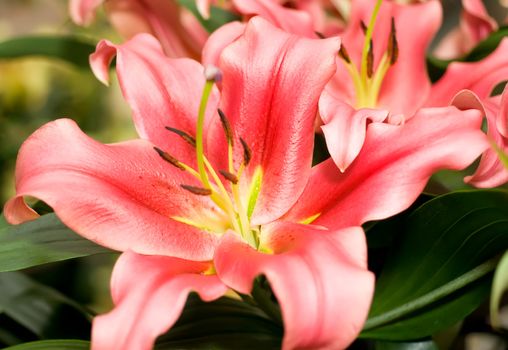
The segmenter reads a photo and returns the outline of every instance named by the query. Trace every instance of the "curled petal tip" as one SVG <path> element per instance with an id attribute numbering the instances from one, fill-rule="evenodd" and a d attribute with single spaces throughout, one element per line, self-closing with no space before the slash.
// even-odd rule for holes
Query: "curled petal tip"
<path id="1" fill-rule="evenodd" d="M 109 66 L 111 63 L 117 52 L 117 47 L 108 40 L 102 40 L 97 44 L 96 51 L 92 54 L 91 54 L 89 59 L 91 68 L 93 72 L 97 79 L 105 85 L 109 87 Z"/>

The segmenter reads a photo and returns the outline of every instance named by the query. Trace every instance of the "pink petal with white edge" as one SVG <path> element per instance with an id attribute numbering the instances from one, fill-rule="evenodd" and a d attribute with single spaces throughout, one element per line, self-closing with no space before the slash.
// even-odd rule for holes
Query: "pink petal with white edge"
<path id="1" fill-rule="evenodd" d="M 195 150 L 178 136 L 167 131 L 164 126 L 170 126 L 184 131 L 195 136 L 196 120 L 205 80 L 203 67 L 198 63 L 190 59 L 172 59 L 165 56 L 159 43 L 155 38 L 147 34 L 141 34 L 121 45 L 115 45 L 106 40 L 102 40 L 97 46 L 96 52 L 90 56 L 91 67 L 97 77 L 105 83 L 108 79 L 108 66 L 116 54 L 116 68 L 122 92 L 133 112 L 133 117 L 136 128 L 141 138 L 147 139 L 159 147 L 169 152 L 175 157 L 182 161 L 193 165 L 195 160 Z M 216 109 L 219 98 L 218 90 L 214 88 L 210 97 L 207 112 L 207 121 L 211 118 L 217 118 Z M 205 121 L 206 130 L 209 122 Z"/>
<path id="2" fill-rule="evenodd" d="M 467 89 L 472 91 L 482 100 L 487 99 L 498 83 L 505 81 L 508 76 L 508 39 L 503 39 L 495 51 L 485 58 L 477 62 L 455 62 L 451 63 L 442 78 L 437 81 L 432 87 L 430 95 L 425 105 L 431 107 L 448 105 L 456 94 L 463 89 Z"/>
<path id="3" fill-rule="evenodd" d="M 275 255 L 260 253 L 241 241 L 234 234 L 227 234 L 219 246 L 214 260 L 218 275 L 226 284 L 242 293 L 250 293 L 254 278 L 261 274 L 266 276 L 281 307 L 284 325 L 283 349 L 344 349 L 353 341 L 361 330 L 367 316 L 374 289 L 374 275 L 366 269 L 366 244 L 363 231 L 359 227 L 349 228 L 337 231 L 325 231 L 311 226 L 289 223 L 275 223 L 264 232 L 263 245 L 273 250 Z"/>
<path id="4" fill-rule="evenodd" d="M 96 317 L 93 322 L 91 350 L 109 350 L 113 349 L 132 350 L 147 350 L 152 349 L 157 337 L 170 329 L 179 317 L 184 307 L 188 294 L 192 291 L 197 292 L 204 301 L 211 301 L 220 297 L 227 291 L 227 287 L 214 275 L 208 276 L 201 274 L 210 267 L 210 263 L 202 263 L 161 256 L 145 256 L 126 251 L 120 257 L 114 267 L 111 283 L 112 294 L 115 308 L 107 314 Z"/>
<path id="5" fill-rule="evenodd" d="M 62 221 L 77 233 L 104 246 L 121 251 L 130 250 L 145 254 L 160 254 L 196 260 L 211 260 L 218 236 L 172 220 L 172 216 L 182 216 L 196 220 L 203 219 L 204 212 L 213 215 L 212 202 L 206 197 L 193 195 L 181 188 L 180 184 L 193 184 L 194 178 L 161 159 L 148 142 L 139 140 L 109 145 L 103 145 L 87 137 L 72 120 L 61 119 L 47 124 L 34 133 L 21 147 L 16 166 L 16 197 L 7 202 L 3 213 L 9 222 L 18 223 L 26 219 L 30 213 L 20 198 L 24 196 L 31 196 L 42 200 L 51 206 Z"/>
<path id="6" fill-rule="evenodd" d="M 206 43 L 203 49 L 202 58 L 203 65 L 211 65 L 218 66 L 220 56 L 224 48 L 239 38 L 244 32 L 246 25 L 240 22 L 235 21 L 226 24 L 222 26 L 212 33 Z"/>
<path id="7" fill-rule="evenodd" d="M 503 135 L 498 127 L 497 122 L 499 119 L 508 118 L 508 88 L 505 88 L 503 95 L 488 99 L 482 103 L 476 95 L 469 91 L 463 91 L 454 98 L 452 104 L 461 109 L 475 108 L 479 110 L 486 116 L 488 124 L 488 135 L 491 141 L 495 143 L 502 151 L 508 152 L 508 138 Z M 508 171 L 502 163 L 494 149 L 491 147 L 483 153 L 479 164 L 474 174 L 465 178 L 465 181 L 474 186 L 481 188 L 490 188 L 498 186 L 508 182 Z"/>
<path id="8" fill-rule="evenodd" d="M 70 15 L 72 19 L 76 24 L 84 26 L 88 25 L 92 22 L 95 17 L 95 13 L 98 7 L 104 0 L 69 0 L 69 9 Z"/>
<path id="9" fill-rule="evenodd" d="M 237 139 L 235 143 L 235 160 L 238 166 L 243 160 L 243 151 L 238 138 L 242 137 L 253 153 L 242 180 L 251 176 L 259 165 L 263 172 L 263 179 L 257 202 L 252 218 L 253 224 L 260 224 L 272 221 L 287 211 L 296 200 L 306 184 L 310 171 L 313 147 L 314 125 L 319 97 L 325 85 L 335 71 L 335 57 L 341 41 L 337 38 L 322 40 L 307 39 L 281 31 L 260 17 L 255 17 L 249 22 L 243 36 L 225 49 L 222 54 L 219 66 L 223 73 L 221 106 L 230 122 Z M 210 153 L 225 169 L 227 162 L 226 141 L 223 135 L 223 142 L 209 142 L 209 147 L 216 146 Z M 221 124 L 216 122 L 210 135 L 214 135 L 222 129 Z"/>
<path id="10" fill-rule="evenodd" d="M 233 0 L 234 7 L 243 15 L 258 15 L 269 21 L 271 23 L 287 32 L 310 38 L 316 38 L 315 32 L 311 17 L 307 12 L 283 7 L 278 1 L 270 0 L 258 0 L 254 1 L 250 0 Z"/>
<path id="11" fill-rule="evenodd" d="M 203 17 L 203 18 L 208 19 L 210 16 L 210 6 L 211 0 L 196 0 L 196 6 L 199 12 Z"/>
<path id="12" fill-rule="evenodd" d="M 320 99 L 319 105 L 320 115 L 324 123 L 322 127 L 328 149 L 332 158 L 341 171 L 344 172 L 357 156 L 363 145 L 365 138 L 368 122 L 382 122 L 389 116 L 387 111 L 372 109 L 361 109 L 357 111 L 347 104 L 334 98 L 325 91 Z"/>
<path id="13" fill-rule="evenodd" d="M 357 226 L 371 220 L 380 220 L 396 214 L 409 207 L 422 191 L 430 176 L 435 172 L 442 169 L 463 169 L 475 160 L 488 146 L 487 138 L 480 129 L 482 120 L 480 112 L 476 110 L 460 111 L 454 107 L 422 109 L 403 125 L 398 126 L 381 123 L 372 123 L 368 126 L 366 138 L 361 152 L 345 173 L 341 173 L 332 160 L 328 160 L 314 167 L 312 176 L 303 194 L 285 218 L 292 221 L 299 221 L 320 214 L 314 223 L 330 228 Z"/>

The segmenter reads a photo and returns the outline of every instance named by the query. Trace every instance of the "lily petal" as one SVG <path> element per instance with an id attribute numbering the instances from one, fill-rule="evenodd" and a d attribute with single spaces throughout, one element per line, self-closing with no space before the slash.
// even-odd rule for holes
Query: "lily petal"
<path id="1" fill-rule="evenodd" d="M 84 26 L 88 25 L 92 22 L 95 17 L 95 13 L 97 8 L 104 0 L 70 0 L 69 5 L 69 9 L 70 15 L 72 19 L 76 24 Z"/>
<path id="2" fill-rule="evenodd" d="M 312 176 L 303 194 L 285 218 L 292 221 L 302 221 L 310 217 L 320 215 L 313 223 L 333 229 L 343 227 L 358 226 L 368 221 L 387 218 L 409 207 L 421 192 L 430 176 L 436 171 L 442 169 L 463 169 L 472 162 L 488 147 L 488 142 L 481 130 L 481 113 L 476 110 L 460 111 L 454 107 L 422 109 L 406 123 L 399 126 L 380 123 L 372 123 L 368 126 L 366 139 L 361 152 L 345 173 L 340 173 L 332 160 L 328 160 L 314 167 Z"/>
<path id="3" fill-rule="evenodd" d="M 288 8 L 280 5 L 277 1 L 271 0 L 258 0 L 254 1 L 250 0 L 233 0 L 233 3 L 236 9 L 241 13 L 245 15 L 258 15 L 269 21 L 274 25 L 282 29 L 287 32 L 311 38 L 316 38 L 315 32 L 311 17 L 307 12 Z"/>
<path id="4" fill-rule="evenodd" d="M 60 219 L 73 230 L 85 237 L 107 247 L 118 250 L 131 250 L 145 254 L 160 254 L 196 260 L 207 260 L 211 258 L 218 239 L 215 235 L 172 220 L 172 216 L 194 217 L 198 221 L 204 210 L 213 215 L 211 200 L 200 196 L 195 196 L 180 188 L 181 183 L 193 183 L 193 177 L 162 160 L 147 141 L 139 140 L 110 145 L 103 145 L 87 137 L 73 121 L 62 119 L 47 124 L 34 133 L 23 145 L 19 154 L 16 167 L 16 185 L 17 195 L 6 204 L 4 211 L 6 219 L 13 224 L 30 218 L 29 210 L 20 198 L 24 196 L 32 196 L 42 200 L 52 207 Z"/>
<path id="5" fill-rule="evenodd" d="M 185 131 L 191 135 L 195 135 L 195 126 L 205 80 L 202 65 L 190 59 L 172 59 L 165 56 L 159 43 L 155 38 L 147 34 L 141 34 L 121 45 L 115 45 L 105 39 L 98 43 L 95 53 L 91 55 L 90 60 L 92 69 L 97 77 L 104 82 L 108 82 L 108 66 L 116 54 L 116 67 L 123 95 L 131 107 L 134 121 L 137 131 L 141 138 L 147 139 L 162 149 L 170 149 L 174 156 L 190 165 L 194 164 L 195 154 L 194 149 L 178 136 L 170 133 L 164 127 L 169 126 Z M 218 90 L 214 88 L 208 104 L 207 116 L 208 120 L 215 114 L 219 98 Z M 208 121 L 205 121 L 205 130 L 207 130 Z"/>
<path id="6" fill-rule="evenodd" d="M 167 331 L 176 322 L 184 307 L 188 294 L 192 291 L 197 292 L 204 301 L 211 301 L 220 297 L 227 291 L 227 287 L 214 275 L 202 275 L 203 272 L 210 268 L 210 263 L 202 263 L 161 256 L 145 256 L 126 251 L 120 257 L 114 267 L 111 285 L 112 294 L 115 308 L 107 314 L 96 317 L 93 322 L 92 339 L 92 350 L 108 350 L 112 349 L 135 350 L 147 350 L 152 349 L 157 337 Z"/>
<path id="7" fill-rule="evenodd" d="M 261 274 L 266 276 L 280 304 L 285 328 L 283 343 L 283 349 L 344 349 L 353 341 L 360 331 L 367 316 L 374 288 L 374 276 L 366 269 L 366 242 L 361 228 L 357 227 L 330 232 L 309 226 L 290 223 L 275 223 L 265 233 L 265 245 L 274 251 L 274 255 L 260 253 L 241 241 L 234 234 L 227 234 L 219 246 L 214 260 L 218 275 L 226 284 L 242 293 L 251 293 L 253 279 Z"/>
<path id="8" fill-rule="evenodd" d="M 212 33 L 203 48 L 202 61 L 204 65 L 210 65 L 219 66 L 219 61 L 220 55 L 224 49 L 226 47 L 240 37 L 244 32 L 246 24 L 237 21 L 233 21 L 222 26 Z"/>
<path id="9" fill-rule="evenodd" d="M 462 62 L 455 62 L 451 63 L 442 78 L 433 85 L 428 99 L 425 104 L 427 106 L 445 106 L 449 104 L 453 98 L 460 90 L 467 89 L 472 91 L 482 100 L 488 98 L 496 85 L 506 79 L 508 75 L 508 39 L 503 39 L 497 48 L 487 57 L 477 62 L 468 63 Z"/>
<path id="10" fill-rule="evenodd" d="M 357 111 L 346 103 L 336 99 L 325 91 L 321 97 L 319 102 L 320 114 L 324 124 L 321 128 L 323 131 L 328 149 L 333 160 L 342 172 L 352 163 L 362 148 L 365 138 L 368 122 L 383 122 L 388 116 L 388 112 L 376 109 L 361 109 Z"/>
<path id="11" fill-rule="evenodd" d="M 335 59 L 340 43 L 338 38 L 323 40 L 307 39 L 281 31 L 260 17 L 255 17 L 249 22 L 243 36 L 225 49 L 222 54 L 219 67 L 223 71 L 222 90 L 222 109 L 230 120 L 233 130 L 237 137 L 242 137 L 252 151 L 252 157 L 245 172 L 248 177 L 252 176 L 259 165 L 263 173 L 263 179 L 256 206 L 252 218 L 253 224 L 260 224 L 272 221 L 288 210 L 296 200 L 303 189 L 310 173 L 313 143 L 313 130 L 319 96 L 323 88 L 335 70 Z M 209 147 L 216 147 L 209 153 L 217 159 L 217 163 L 226 166 L 227 162 L 226 140 L 213 144 L 209 141 Z M 238 145 L 235 149 L 235 160 L 238 164 L 243 161 L 243 150 Z M 215 123 L 214 128 L 221 129 L 221 124 Z"/>

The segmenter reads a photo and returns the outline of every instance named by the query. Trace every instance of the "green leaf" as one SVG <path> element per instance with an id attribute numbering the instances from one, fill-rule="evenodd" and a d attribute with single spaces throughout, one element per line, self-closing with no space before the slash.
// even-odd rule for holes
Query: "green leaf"
<path id="1" fill-rule="evenodd" d="M 190 295 L 183 313 L 179 320 L 168 333 L 159 338 L 156 349 L 173 349 L 177 348 L 188 349 L 242 349 L 246 348 L 255 349 L 280 349 L 282 337 L 282 328 L 271 320 L 260 310 L 239 300 L 228 298 L 221 298 L 213 302 L 206 303 L 200 300 L 196 294 Z"/>
<path id="2" fill-rule="evenodd" d="M 18 272 L 5 272 L 0 274 L 0 307 L 5 314 L 41 338 L 59 338 L 64 337 L 88 339 L 90 332 L 92 315 L 75 302 L 53 289 L 41 284 Z"/>
<path id="3" fill-rule="evenodd" d="M 375 350 L 439 350 L 436 344 L 431 340 L 425 340 L 427 341 L 405 342 L 389 342 L 379 341 L 375 343 Z"/>
<path id="4" fill-rule="evenodd" d="M 376 285 L 376 292 L 369 317 L 361 336 L 367 338 L 396 340 L 409 340 L 423 338 L 455 323 L 466 316 L 488 297 L 491 280 L 491 274 L 497 263 L 497 255 L 508 248 L 508 192 L 500 190 L 477 190 L 451 193 L 432 199 L 410 214 L 401 222 L 396 240 L 398 242 L 390 253 Z M 379 224 L 371 228 L 370 235 L 378 233 L 383 235 L 386 228 L 393 230 L 393 226 Z"/>
<path id="5" fill-rule="evenodd" d="M 225 24 L 233 21 L 240 20 L 240 17 L 230 12 L 215 6 L 210 6 L 210 16 L 207 20 L 200 14 L 197 8 L 194 0 L 178 0 L 180 5 L 188 9 L 198 20 L 209 33 L 213 32 L 220 27 Z"/>
<path id="6" fill-rule="evenodd" d="M 493 327 L 499 328 L 501 323 L 499 316 L 499 310 L 501 299 L 503 295 L 508 289 L 508 252 L 505 252 L 496 270 L 493 282 L 490 304 L 490 313 L 491 323 Z"/>
<path id="7" fill-rule="evenodd" d="M 9 347 L 3 350 L 86 350 L 90 349 L 90 342 L 81 340 L 61 339 L 63 340 L 48 340 L 36 341 L 18 345 Z"/>
<path id="8" fill-rule="evenodd" d="M 443 60 L 430 56 L 427 57 L 427 67 L 430 77 L 433 82 L 438 81 L 445 72 L 449 64 L 455 61 L 464 62 L 476 62 L 486 57 L 495 50 L 503 38 L 508 37 L 508 25 L 500 28 L 496 31 L 490 34 L 487 38 L 482 41 L 466 55 L 458 59 L 450 60 Z"/>
<path id="9" fill-rule="evenodd" d="M 0 59 L 8 59 L 32 56 L 38 56 L 61 59 L 82 68 L 89 69 L 89 55 L 95 51 L 95 45 L 84 40 L 73 36 L 28 36 L 15 38 L 0 42 Z"/>
<path id="10" fill-rule="evenodd" d="M 46 214 L 35 220 L 18 225 L 4 225 L 0 224 L 0 272 L 20 270 L 32 266 L 101 253 L 111 253 L 112 251 L 96 244 L 78 235 L 68 228 L 57 218 L 55 214 Z"/>

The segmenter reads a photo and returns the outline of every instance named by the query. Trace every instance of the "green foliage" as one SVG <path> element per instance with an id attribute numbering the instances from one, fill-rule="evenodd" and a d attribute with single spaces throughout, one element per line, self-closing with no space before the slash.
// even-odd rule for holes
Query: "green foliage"
<path id="1" fill-rule="evenodd" d="M 103 253 L 111 253 L 112 251 L 96 244 L 78 235 L 68 228 L 57 218 L 55 214 L 46 214 L 35 220 L 18 225 L 7 225 L 6 223 L 0 224 L 0 272 L 18 270 L 37 265 L 96 254 Z"/>
<path id="2" fill-rule="evenodd" d="M 477 190 L 451 193 L 430 200 L 414 211 L 401 215 L 393 246 L 379 277 L 376 287 L 376 292 L 369 317 L 361 337 L 374 339 L 407 340 L 418 339 L 430 335 L 455 323 L 466 316 L 488 297 L 490 288 L 491 274 L 497 263 L 497 255 L 508 249 L 508 210 L 508 193 L 500 190 Z M 381 223 L 370 228 L 369 235 L 391 236 L 395 226 Z"/>
<path id="3" fill-rule="evenodd" d="M 75 36 L 28 36 L 24 37 L 19 37 L 0 42 L 0 59 L 8 59 L 32 56 L 38 56 L 61 59 L 80 68 L 89 69 L 89 63 L 88 59 L 89 55 L 95 51 L 95 45 Z"/>
<path id="4" fill-rule="evenodd" d="M 4 314 L 42 339 L 63 337 L 88 339 L 91 325 L 90 323 L 92 315 L 75 302 L 53 289 L 41 284 L 18 272 L 0 273 L 0 309 Z"/>
<path id="5" fill-rule="evenodd" d="M 229 298 L 221 298 L 213 302 L 206 303 L 200 300 L 198 296 L 193 294 L 189 298 L 183 313 L 173 328 L 166 334 L 159 338 L 156 349 L 173 349 L 177 348 L 188 349 L 280 349 L 282 337 L 282 328 L 265 315 L 261 310 L 242 301 Z"/>
<path id="6" fill-rule="evenodd" d="M 71 340 L 63 339 L 61 340 L 48 340 L 36 341 L 22 344 L 6 348 L 3 350 L 86 350 L 90 349 L 90 342 L 81 340 Z"/>
<path id="7" fill-rule="evenodd" d="M 491 322 L 494 327 L 500 327 L 499 309 L 503 294 L 508 290 L 508 251 L 503 256 L 496 270 L 494 278 L 492 287 L 492 291 L 490 303 L 490 310 Z"/>
<path id="8" fill-rule="evenodd" d="M 405 342 L 376 342 L 375 346 L 375 350 L 438 350 L 437 345 L 431 340 L 425 340 L 427 341 Z"/>

